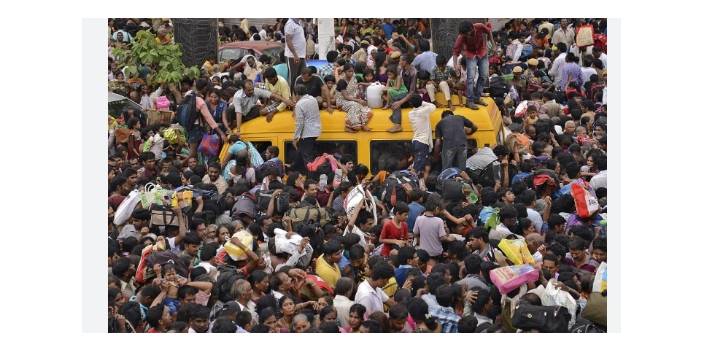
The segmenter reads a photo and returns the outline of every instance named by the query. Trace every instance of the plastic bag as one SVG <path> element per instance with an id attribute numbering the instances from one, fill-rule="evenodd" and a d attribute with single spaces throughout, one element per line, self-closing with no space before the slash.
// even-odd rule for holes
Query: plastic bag
<path id="1" fill-rule="evenodd" d="M 607 266 L 606 262 L 603 262 L 598 266 L 593 283 L 592 292 L 595 293 L 600 293 L 607 290 Z"/>
<path id="2" fill-rule="evenodd" d="M 224 246 L 225 250 L 232 260 L 237 261 L 246 260 L 247 256 L 245 252 L 240 248 L 229 241 L 227 241 Z M 242 230 L 235 233 L 232 237 L 238 238 L 249 250 L 253 250 L 253 236 L 247 230 Z"/>
<path id="3" fill-rule="evenodd" d="M 581 218 L 588 218 L 594 215 L 599 209 L 599 203 L 591 187 L 587 183 L 583 182 L 583 183 L 576 182 L 571 184 L 571 194 L 574 200 L 576 209 L 576 214 Z"/>
<path id="4" fill-rule="evenodd" d="M 489 275 L 491 280 L 502 294 L 506 294 L 524 284 L 537 281 L 539 277 L 539 271 L 532 266 L 524 264 L 524 265 L 507 266 L 494 269 L 489 272 Z"/>
<path id="5" fill-rule="evenodd" d="M 559 306 L 563 307 L 567 309 L 571 315 L 571 320 L 569 323 L 569 328 L 574 324 L 576 319 L 577 303 L 573 297 L 569 293 L 562 290 L 554 286 L 555 279 L 550 279 L 541 297 L 542 305 L 547 306 Z"/>
<path id="6" fill-rule="evenodd" d="M 301 235 L 296 234 L 292 234 L 288 240 L 287 236 L 287 232 L 285 230 L 278 228 L 274 229 L 275 237 L 275 245 L 276 253 L 286 253 L 291 255 L 295 253 L 299 248 L 300 243 L 302 239 Z"/>
<path id="7" fill-rule="evenodd" d="M 508 239 L 504 238 L 498 243 L 498 248 L 503 251 L 506 256 L 512 263 L 516 265 L 527 264 L 535 264 L 535 260 L 529 251 L 525 240 L 520 238 L 518 239 Z"/>
<path id="8" fill-rule="evenodd" d="M 176 193 L 171 196 L 171 207 L 180 206 L 181 209 L 192 206 L 193 192 L 190 190 L 181 191 Z M 182 199 L 177 199 L 179 195 Z"/>
<path id="9" fill-rule="evenodd" d="M 197 151 L 209 157 L 214 157 L 219 155 L 221 145 L 221 141 L 219 135 L 215 134 L 205 134 L 202 139 L 200 143 Z"/>
<path id="10" fill-rule="evenodd" d="M 159 185 L 151 183 L 147 183 L 145 187 L 145 191 L 140 195 L 140 200 L 143 208 L 149 209 L 153 203 L 162 207 L 167 201 L 170 197 L 172 192 L 166 189 L 164 189 Z"/>
<path id="11" fill-rule="evenodd" d="M 120 204 L 114 214 L 113 224 L 117 225 L 121 225 L 127 222 L 131 216 L 133 211 L 139 203 L 140 196 L 140 192 L 137 190 L 132 190 L 129 194 Z"/>

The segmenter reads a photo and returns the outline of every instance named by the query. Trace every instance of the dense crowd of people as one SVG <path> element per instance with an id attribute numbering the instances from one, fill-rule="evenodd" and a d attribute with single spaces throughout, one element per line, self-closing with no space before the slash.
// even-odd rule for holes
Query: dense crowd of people
<path id="1" fill-rule="evenodd" d="M 280 19 L 259 29 L 243 21 L 232 27 L 220 26 L 220 41 L 282 41 L 286 47 L 279 58 L 251 55 L 229 62 L 204 62 L 199 79 L 173 84 L 149 83 L 147 67 L 128 75 L 113 57 L 109 57 L 109 88 L 137 102 L 143 109 L 128 106 L 110 120 L 108 172 L 108 328 L 109 332 L 323 333 L 458 332 L 606 332 L 607 190 L 607 74 L 606 19 L 513 19 L 498 29 L 490 21 L 460 23 L 451 55 L 433 53 L 428 19 L 336 19 L 336 47 L 326 54 L 326 67 L 306 66 L 306 60 L 318 57 L 316 23 L 307 19 Z M 408 115 L 414 139 L 404 157 L 385 161 L 373 172 L 345 149 L 323 152 L 316 140 L 324 131 L 319 112 L 343 110 L 347 133 L 365 133 L 372 114 L 367 89 L 374 81 L 383 83 L 382 107 L 391 110 L 387 132 L 400 132 L 402 114 Z M 270 122 L 286 109 L 292 111 L 297 125 L 290 132 L 295 150 L 283 160 L 278 146 L 258 147 L 241 136 L 241 125 L 259 116 Z M 436 92 L 460 97 L 461 105 L 473 110 L 486 109 L 489 95 L 503 114 L 503 130 L 496 146 L 475 147 L 467 142 L 479 128 L 468 118 L 454 114 L 457 106 L 436 100 Z M 162 19 L 109 19 L 110 54 L 115 47 L 130 48 L 140 30 L 152 31 L 162 45 L 173 43 L 172 23 Z M 153 122 L 151 111 L 170 111 L 173 120 Z M 441 122 L 432 130 L 428 116 L 441 108 Z M 554 317 L 532 318 L 530 312 L 550 311 Z M 510 288 L 503 280 L 523 279 L 522 283 Z M 529 272 L 503 275 L 511 267 Z"/>

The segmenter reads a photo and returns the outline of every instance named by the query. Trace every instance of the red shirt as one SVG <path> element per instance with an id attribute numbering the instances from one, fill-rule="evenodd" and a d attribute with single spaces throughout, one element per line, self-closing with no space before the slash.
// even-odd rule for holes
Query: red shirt
<path id="1" fill-rule="evenodd" d="M 459 35 L 456 39 L 453 49 L 453 54 L 458 55 L 462 53 L 468 59 L 474 58 L 475 56 L 482 57 L 487 54 L 487 47 L 485 37 L 483 34 L 491 34 L 491 24 L 474 23 L 473 25 L 474 31 L 469 35 Z"/>
<path id="2" fill-rule="evenodd" d="M 401 228 L 398 228 L 395 224 L 393 220 L 387 221 L 383 227 L 380 235 L 380 239 L 408 240 L 408 226 L 406 222 L 401 222 Z M 392 248 L 390 244 L 383 244 L 383 247 L 381 251 L 381 256 L 389 256 L 390 252 Z"/>

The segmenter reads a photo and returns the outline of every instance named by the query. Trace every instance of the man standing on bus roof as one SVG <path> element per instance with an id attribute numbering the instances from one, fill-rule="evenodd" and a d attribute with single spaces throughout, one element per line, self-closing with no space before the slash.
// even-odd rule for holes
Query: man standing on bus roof
<path id="1" fill-rule="evenodd" d="M 453 61 L 454 67 L 458 67 L 458 55 L 462 53 L 464 58 L 466 58 L 467 71 L 466 88 L 466 107 L 475 110 L 479 109 L 476 104 L 487 106 L 486 102 L 480 98 L 483 88 L 487 81 L 488 75 L 488 51 L 484 34 L 485 33 L 495 48 L 490 22 L 486 24 L 478 23 L 473 23 L 466 21 L 459 24 L 459 34 L 455 42 L 453 49 Z M 479 75 L 476 88 L 474 73 L 477 65 Z"/>
<path id="2" fill-rule="evenodd" d="M 306 67 L 305 57 L 306 51 L 306 42 L 303 28 L 301 25 L 301 20 L 298 18 L 289 18 L 284 27 L 285 41 L 285 56 L 287 60 L 289 76 L 288 82 L 294 83 L 304 67 Z"/>
<path id="3" fill-rule="evenodd" d="M 316 99 L 308 94 L 306 87 L 302 84 L 297 84 L 294 88 L 295 95 L 300 97 L 295 106 L 294 112 L 296 124 L 294 135 L 293 147 L 298 150 L 298 157 L 294 164 L 294 168 L 306 174 L 307 170 L 306 165 L 314 159 L 315 140 L 321 135 L 321 126 L 319 106 Z"/>

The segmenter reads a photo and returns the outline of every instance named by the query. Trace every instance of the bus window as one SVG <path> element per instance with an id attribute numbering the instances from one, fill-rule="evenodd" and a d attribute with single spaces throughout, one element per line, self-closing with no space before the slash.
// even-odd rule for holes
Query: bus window
<path id="1" fill-rule="evenodd" d="M 478 149 L 477 148 L 477 143 L 476 139 L 472 138 L 468 138 L 467 140 L 467 144 L 468 148 Z"/>
<path id="2" fill-rule="evenodd" d="M 350 155 L 354 163 L 357 164 L 358 155 L 357 148 L 357 141 L 321 141 L 317 140 L 315 143 L 315 157 L 319 156 L 325 153 L 334 155 L 339 158 L 344 155 Z M 286 164 L 292 165 L 297 157 L 297 150 L 292 145 L 292 141 L 286 141 L 284 145 L 284 155 Z"/>
<path id="3" fill-rule="evenodd" d="M 267 148 L 272 145 L 272 141 L 251 141 L 251 142 L 257 150 L 262 157 L 263 157 Z"/>
<path id="4" fill-rule="evenodd" d="M 374 174 L 381 170 L 396 171 L 394 170 L 405 169 L 409 166 L 409 159 L 412 154 L 412 146 L 411 141 L 370 141 L 371 157 L 371 172 Z"/>

